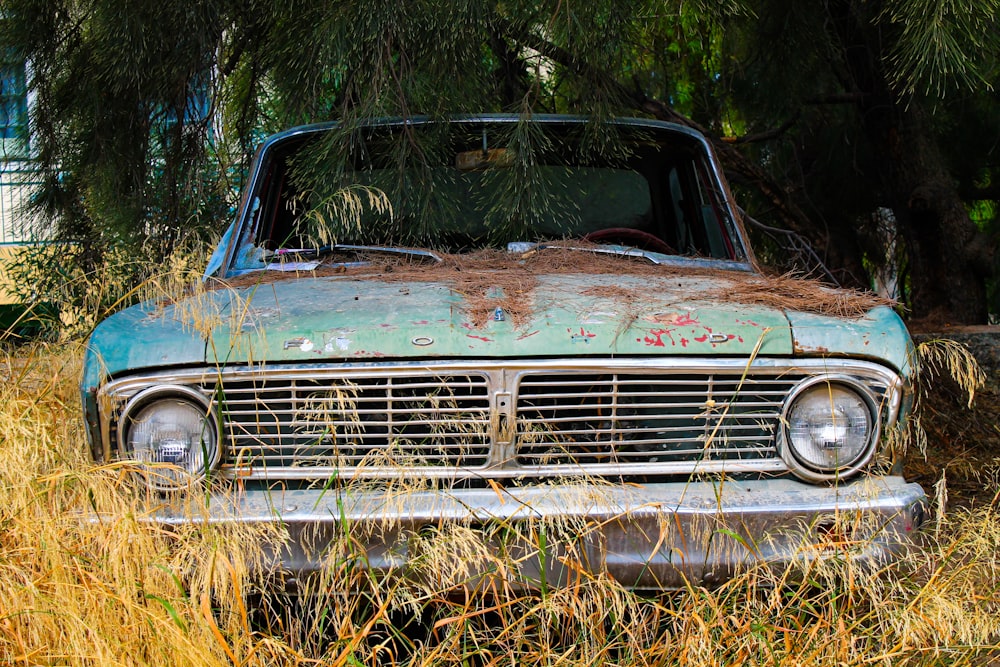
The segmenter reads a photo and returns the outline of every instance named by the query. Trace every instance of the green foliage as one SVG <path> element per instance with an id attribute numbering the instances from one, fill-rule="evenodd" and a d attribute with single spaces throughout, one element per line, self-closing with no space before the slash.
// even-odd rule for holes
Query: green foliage
<path id="1" fill-rule="evenodd" d="M 40 337 L 50 339 L 72 339 L 88 335 L 97 323 L 112 312 L 145 298 L 162 298 L 166 290 L 178 296 L 199 277 L 211 248 L 195 239 L 189 238 L 178 243 L 170 254 L 153 264 L 146 258 L 163 251 L 159 249 L 135 250 L 132 246 L 120 245 L 111 247 L 97 266 L 90 266 L 85 256 L 87 251 L 83 245 L 70 243 L 27 246 L 19 256 L 5 267 L 20 302 L 28 306 L 31 323 L 37 325 Z"/>
<path id="2" fill-rule="evenodd" d="M 581 113 L 595 119 L 657 112 L 646 101 L 661 103 L 719 137 L 743 136 L 742 155 L 774 180 L 769 184 L 734 160 L 757 217 L 776 226 L 788 225 L 788 215 L 770 211 L 777 196 L 801 211 L 795 224 L 837 266 L 857 271 L 863 257 L 879 257 L 878 238 L 868 221 L 876 207 L 902 207 L 910 193 L 893 191 L 893 156 L 867 124 L 877 108 L 902 118 L 910 107 L 934 110 L 934 124 L 925 131 L 943 150 L 953 177 L 964 183 L 992 166 L 982 133 L 995 137 L 996 97 L 988 87 L 998 68 L 997 0 L 796 2 L 792 0 L 680 1 L 622 0 L 415 0 L 411 2 L 302 0 L 291 5 L 250 0 L 196 0 L 184 3 L 132 3 L 121 0 L 5 0 L 0 40 L 31 63 L 33 153 L 44 176 L 34 204 L 51 219 L 58 238 L 83 243 L 82 261 L 92 269 L 105 251 L 122 245 L 161 258 L 182 238 L 219 234 L 229 220 L 254 145 L 266 134 L 300 123 L 339 118 L 350 128 L 372 117 L 512 111 L 528 117 L 535 112 Z M 510 187 L 514 216 L 497 222 L 498 229 L 513 226 L 542 201 Z M 615 151 L 616 137 L 595 125 L 588 129 L 590 143 L 606 153 Z M 872 80 L 858 79 L 858 58 L 867 58 Z M 528 193 L 541 186 L 527 170 Z M 879 81 L 893 93 L 877 100 Z"/>
<path id="3" fill-rule="evenodd" d="M 918 91 L 941 97 L 958 85 L 974 90 L 980 87 L 992 88 L 988 71 L 983 70 L 991 64 L 988 59 L 1000 50 L 1000 33 L 997 29 L 997 22 L 1000 17 L 1000 3 L 996 0 L 886 0 L 880 22 L 898 25 L 902 32 L 892 48 L 890 57 L 893 67 L 893 82 L 903 91 L 911 94 Z"/>

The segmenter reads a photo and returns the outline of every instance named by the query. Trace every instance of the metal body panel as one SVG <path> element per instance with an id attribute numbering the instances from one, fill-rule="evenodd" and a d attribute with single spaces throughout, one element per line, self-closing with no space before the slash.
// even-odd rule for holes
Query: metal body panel
<path id="1" fill-rule="evenodd" d="M 809 313 L 790 311 L 786 313 L 792 327 L 794 352 L 800 356 L 829 357 L 852 357 L 879 360 L 889 364 L 909 381 L 915 372 L 914 346 L 903 322 L 893 310 L 887 307 L 879 307 L 871 310 L 863 318 L 835 318 Z"/>
<path id="2" fill-rule="evenodd" d="M 396 282 L 344 277 L 298 277 L 227 292 L 232 323 L 213 330 L 209 362 L 229 363 L 248 360 L 289 361 L 373 358 L 428 358 L 629 355 L 702 355 L 708 353 L 731 356 L 792 354 L 791 336 L 782 310 L 706 300 L 693 296 L 725 290 L 725 279 L 690 276 L 651 278 L 647 276 L 567 275 L 539 275 L 533 293 L 534 307 L 527 322 L 515 327 L 510 320 L 496 321 L 494 309 L 484 312 L 470 312 L 463 298 L 446 284 L 431 282 Z M 609 296 L 592 296 L 611 288 L 641 295 L 641 304 L 630 305 Z"/>
<path id="3" fill-rule="evenodd" d="M 205 338 L 170 305 L 159 307 L 155 304 L 148 303 L 130 307 L 107 318 L 96 327 L 88 342 L 82 384 L 84 390 L 99 386 L 105 379 L 126 371 L 168 366 L 203 364 L 205 357 Z"/>
<path id="4" fill-rule="evenodd" d="M 538 545 L 517 538 L 496 548 L 519 551 L 516 582 L 538 586 L 544 562 L 546 582 L 560 585 L 580 575 L 578 570 L 608 574 L 625 585 L 646 589 L 668 589 L 722 581 L 748 565 L 762 562 L 777 568 L 826 556 L 849 556 L 862 560 L 881 561 L 906 548 L 922 520 L 926 499 L 920 486 L 890 477 L 862 480 L 839 486 L 817 486 L 785 479 L 616 485 L 582 480 L 564 483 L 502 488 L 411 490 L 390 486 L 382 490 L 371 487 L 285 490 L 248 490 L 224 495 L 196 496 L 190 507 L 181 503 L 161 508 L 146 519 L 163 524 L 211 523 L 280 524 L 290 539 L 282 545 L 267 545 L 265 563 L 300 576 L 321 568 L 328 545 L 347 532 L 367 549 L 358 562 L 380 575 L 408 575 L 414 536 L 427 529 L 438 530 L 449 522 L 483 529 L 486 540 L 497 540 L 502 535 L 528 535 L 542 526 L 551 531 L 550 553 L 540 555 Z M 492 526 L 504 526 L 505 531 L 491 532 Z"/>

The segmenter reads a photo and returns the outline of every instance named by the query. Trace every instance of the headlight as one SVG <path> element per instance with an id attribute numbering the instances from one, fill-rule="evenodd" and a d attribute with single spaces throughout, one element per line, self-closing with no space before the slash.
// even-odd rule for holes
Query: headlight
<path id="1" fill-rule="evenodd" d="M 119 434 L 121 450 L 124 456 L 139 462 L 149 485 L 161 491 L 181 488 L 204 477 L 218 463 L 219 455 L 218 437 L 208 402 L 198 393 L 183 387 L 159 387 L 142 392 L 130 401 L 123 412 Z"/>
<path id="2" fill-rule="evenodd" d="M 879 430 L 878 415 L 874 400 L 867 390 L 848 381 L 821 379 L 801 386 L 787 403 L 784 416 L 785 440 L 786 447 L 785 458 L 796 475 L 815 481 L 833 479 L 853 474 L 870 459 Z"/>

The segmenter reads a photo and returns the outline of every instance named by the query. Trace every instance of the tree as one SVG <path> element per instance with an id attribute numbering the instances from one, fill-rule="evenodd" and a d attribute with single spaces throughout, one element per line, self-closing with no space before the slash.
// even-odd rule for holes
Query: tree
<path id="1" fill-rule="evenodd" d="M 220 229 L 254 142 L 267 132 L 303 122 L 339 118 L 350 124 L 374 116 L 492 111 L 585 113 L 598 120 L 616 114 L 649 115 L 698 127 L 710 135 L 731 175 L 763 221 L 801 233 L 853 284 L 868 285 L 870 269 L 885 259 L 873 223 L 880 211 L 890 210 L 902 236 L 912 312 L 921 316 L 936 312 L 952 321 L 984 321 L 992 245 L 968 215 L 970 199 L 996 196 L 986 185 L 996 182 L 988 151 L 968 136 L 996 114 L 997 96 L 983 84 L 991 71 L 989 35 L 996 35 L 996 0 L 917 0 L 921 15 L 902 0 L 833 0 L 823 3 L 765 0 L 690 3 L 642 0 L 374 1 L 300 0 L 291 4 L 249 0 L 135 3 L 114 0 L 6 0 L 0 37 L 32 63 L 35 100 L 31 126 L 39 165 L 49 177 L 38 196 L 63 236 L 89 240 L 97 247 L 123 243 L 168 247 L 186 233 Z M 191 100 L 203 89 L 212 102 L 207 114 L 191 113 Z M 595 123 L 592 142 L 614 143 Z"/>
<path id="2" fill-rule="evenodd" d="M 812 236 L 839 267 L 851 269 L 859 283 L 865 279 L 863 266 L 881 260 L 885 240 L 876 225 L 886 217 L 872 213 L 888 210 L 900 234 L 909 289 L 906 300 L 914 317 L 934 317 L 953 322 L 986 322 L 988 283 L 994 286 L 996 231 L 989 235 L 969 217 L 978 200 L 997 196 L 974 185 L 995 182 L 997 162 L 990 154 L 1000 137 L 996 124 L 988 121 L 1000 112 L 1000 99 L 988 84 L 997 71 L 1000 37 L 997 2 L 838 0 L 826 3 L 770 1 L 755 3 L 759 17 L 751 32 L 737 31 L 727 39 L 731 106 L 740 110 L 751 134 L 763 131 L 762 118 L 795 119 L 785 132 L 754 151 L 769 160 L 772 175 L 789 184 L 790 198 L 808 211 L 815 226 Z M 823 229 L 826 239 L 815 237 Z"/>

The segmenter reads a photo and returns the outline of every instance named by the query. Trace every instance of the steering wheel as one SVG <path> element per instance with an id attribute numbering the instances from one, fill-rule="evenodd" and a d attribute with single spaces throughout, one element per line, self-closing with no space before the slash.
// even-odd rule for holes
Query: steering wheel
<path id="1" fill-rule="evenodd" d="M 625 241 L 641 249 L 672 255 L 677 253 L 672 247 L 660 238 L 648 232 L 636 228 L 618 227 L 611 227 L 591 232 L 583 236 L 583 240 L 594 242 Z"/>

